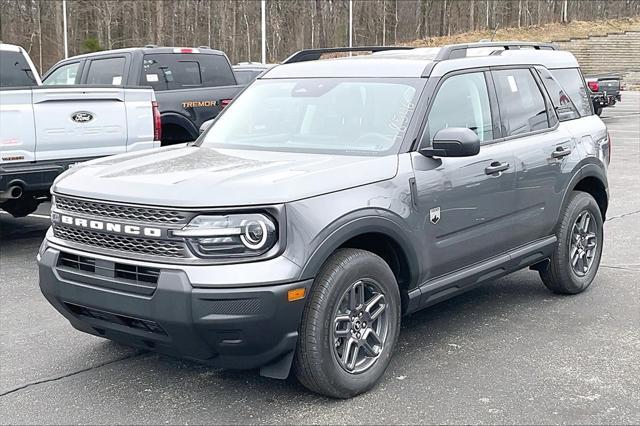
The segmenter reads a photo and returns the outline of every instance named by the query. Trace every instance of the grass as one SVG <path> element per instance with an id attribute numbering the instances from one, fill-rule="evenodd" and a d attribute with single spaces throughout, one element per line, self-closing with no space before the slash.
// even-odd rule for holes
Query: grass
<path id="1" fill-rule="evenodd" d="M 449 44 L 475 42 L 484 39 L 492 39 L 498 41 L 516 40 L 523 41 L 554 42 L 568 40 L 572 38 L 584 38 L 594 35 L 604 35 L 608 33 L 631 31 L 640 31 L 640 17 L 622 19 L 594 21 L 574 21 L 566 24 L 556 23 L 527 27 L 498 29 L 494 36 L 493 31 L 481 31 L 464 33 L 448 36 L 434 37 L 416 40 L 403 44 L 416 47 L 435 46 Z"/>

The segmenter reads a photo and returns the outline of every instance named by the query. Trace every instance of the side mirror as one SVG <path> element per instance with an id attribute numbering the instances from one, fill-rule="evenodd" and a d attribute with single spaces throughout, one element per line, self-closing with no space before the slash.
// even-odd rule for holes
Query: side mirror
<path id="1" fill-rule="evenodd" d="M 480 150 L 480 141 L 478 135 L 470 129 L 466 128 L 451 127 L 442 129 L 436 133 L 433 139 L 431 147 L 420 149 L 421 154 L 427 156 L 456 157 L 474 156 L 478 154 Z"/>
<path id="2" fill-rule="evenodd" d="M 213 123 L 214 120 L 213 119 L 203 122 L 199 129 L 199 133 L 201 134 L 205 132 Z"/>

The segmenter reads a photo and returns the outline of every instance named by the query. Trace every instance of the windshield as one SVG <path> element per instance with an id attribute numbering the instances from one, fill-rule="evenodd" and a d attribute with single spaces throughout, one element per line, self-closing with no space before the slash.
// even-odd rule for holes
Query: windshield
<path id="1" fill-rule="evenodd" d="M 231 104 L 225 112 L 213 124 L 200 142 L 204 146 L 226 148 L 369 155 L 384 155 L 397 149 L 412 117 L 419 94 L 424 85 L 425 79 L 353 79 L 324 78 L 320 79 L 275 79 L 257 80 Z"/>

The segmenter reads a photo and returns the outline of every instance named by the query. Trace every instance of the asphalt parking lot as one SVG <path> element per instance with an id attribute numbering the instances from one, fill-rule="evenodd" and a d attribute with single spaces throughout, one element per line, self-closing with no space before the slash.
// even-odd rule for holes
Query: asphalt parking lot
<path id="1" fill-rule="evenodd" d="M 587 292 L 573 297 L 556 296 L 547 291 L 534 271 L 523 271 L 495 281 L 429 309 L 405 318 L 396 354 L 381 384 L 369 393 L 348 401 L 330 400 L 308 392 L 293 380 L 281 381 L 262 378 L 254 371 L 225 371 L 136 350 L 75 331 L 39 294 L 35 256 L 48 224 L 48 206 L 44 204 L 34 216 L 18 220 L 0 213 L 0 423 L 123 423 L 127 424 L 222 423 L 541 423 L 640 424 L 640 184 L 640 92 L 624 92 L 622 103 L 602 113 L 613 140 L 612 161 L 609 172 L 611 200 L 605 229 L 606 239 L 601 267 L 595 282 Z"/>

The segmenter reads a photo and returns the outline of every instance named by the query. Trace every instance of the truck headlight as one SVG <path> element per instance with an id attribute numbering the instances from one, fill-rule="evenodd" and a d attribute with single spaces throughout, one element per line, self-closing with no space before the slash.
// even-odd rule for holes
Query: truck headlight
<path id="1" fill-rule="evenodd" d="M 252 257 L 259 256 L 269 251 L 277 243 L 277 229 L 276 224 L 267 214 L 254 213 L 250 214 L 208 215 L 197 216 L 186 226 L 180 230 L 171 231 L 173 236 L 185 238 L 198 256 L 209 258 L 221 258 Z"/>

